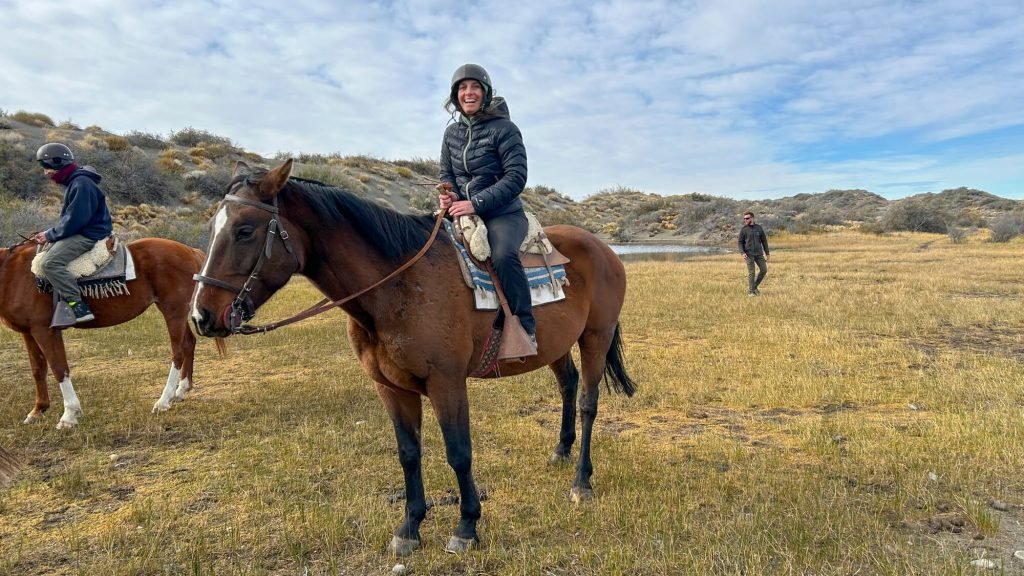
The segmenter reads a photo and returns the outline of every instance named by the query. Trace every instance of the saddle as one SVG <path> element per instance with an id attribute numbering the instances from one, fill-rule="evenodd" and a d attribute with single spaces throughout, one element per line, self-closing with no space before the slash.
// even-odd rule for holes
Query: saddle
<path id="1" fill-rule="evenodd" d="M 67 268 L 77 280 L 83 296 L 91 298 L 102 298 L 129 294 L 127 282 L 135 279 L 134 262 L 128 249 L 116 236 L 112 235 L 106 239 L 97 241 L 93 248 L 71 262 Z M 45 274 L 43 267 L 50 245 L 37 247 L 37 253 L 31 264 L 31 270 L 36 278 L 36 286 L 39 291 L 45 293 L 54 293 L 54 315 L 50 327 L 59 327 L 74 324 L 74 316 L 67 304 L 59 300 Z"/>
<path id="2" fill-rule="evenodd" d="M 486 226 L 477 215 L 458 217 L 453 225 L 445 220 L 446 228 L 461 255 L 459 261 L 467 286 L 474 290 L 476 310 L 503 309 L 504 326 L 494 328 L 486 341 L 479 365 L 470 375 L 478 377 L 497 371 L 498 360 L 522 360 L 532 347 L 524 330 L 515 316 L 511 313 L 489 260 L 490 254 Z M 534 215 L 527 212 L 529 228 L 519 254 L 530 288 L 532 305 L 536 306 L 564 299 L 563 286 L 569 284 L 564 267 L 570 260 L 554 248 Z"/>

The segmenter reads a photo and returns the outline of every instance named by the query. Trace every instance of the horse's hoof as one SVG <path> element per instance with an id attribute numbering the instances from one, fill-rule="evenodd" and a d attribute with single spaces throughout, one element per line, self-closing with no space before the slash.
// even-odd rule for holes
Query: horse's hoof
<path id="1" fill-rule="evenodd" d="M 172 405 L 169 402 L 165 403 L 158 400 L 154 405 L 152 411 L 153 414 L 169 411 Z"/>
<path id="2" fill-rule="evenodd" d="M 570 492 L 569 497 L 574 504 L 579 504 L 585 501 L 593 500 L 594 496 L 592 488 L 585 488 L 573 487 Z"/>
<path id="3" fill-rule="evenodd" d="M 556 452 L 551 455 L 549 459 L 548 464 L 558 466 L 570 464 L 572 461 L 569 455 L 563 455 Z"/>
<path id="4" fill-rule="evenodd" d="M 401 538 L 397 536 L 394 536 L 389 546 L 390 552 L 396 556 L 402 557 L 407 555 L 418 549 L 420 545 L 420 541 L 411 539 Z"/>
<path id="5" fill-rule="evenodd" d="M 62 419 L 56 424 L 56 429 L 60 430 L 64 429 L 69 430 L 73 428 L 77 425 L 77 422 Z"/>
<path id="6" fill-rule="evenodd" d="M 452 536 L 449 540 L 444 551 L 451 554 L 457 554 L 466 552 L 477 545 L 477 541 L 474 539 L 468 539 Z"/>
<path id="7" fill-rule="evenodd" d="M 38 413 L 34 411 L 28 414 L 23 422 L 23 424 L 27 425 L 32 424 L 38 421 L 42 420 L 43 416 L 42 413 Z"/>

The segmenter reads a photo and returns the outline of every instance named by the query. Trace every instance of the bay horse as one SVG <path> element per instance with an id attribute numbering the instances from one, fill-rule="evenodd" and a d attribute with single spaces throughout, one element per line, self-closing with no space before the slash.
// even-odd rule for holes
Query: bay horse
<path id="1" fill-rule="evenodd" d="M 245 331 L 241 323 L 252 318 L 256 310 L 296 274 L 306 276 L 326 297 L 337 301 L 388 276 L 427 243 L 434 218 L 400 213 L 341 189 L 291 176 L 292 159 L 268 171 L 237 163 L 226 195 L 212 221 L 212 234 L 193 302 L 192 319 L 200 335 L 222 337 Z M 348 334 L 351 345 L 392 420 L 406 487 L 405 517 L 388 546 L 395 555 L 406 555 L 420 545 L 420 525 L 427 511 L 421 469 L 422 396 L 430 401 L 444 437 L 447 460 L 458 478 L 461 519 L 447 545 L 448 552 L 463 552 L 479 542 L 476 525 L 481 513 L 480 498 L 473 479 L 467 379 L 480 359 L 497 313 L 474 310 L 473 295 L 463 282 L 454 244 L 442 234 L 419 260 L 393 279 L 339 306 L 348 314 Z M 562 402 L 561 428 L 551 461 L 568 461 L 574 441 L 579 374 L 570 353 L 574 342 L 579 345 L 583 384 L 579 400 L 582 439 L 570 498 L 577 502 L 593 497 L 591 442 L 602 376 L 610 388 L 631 396 L 636 387 L 624 368 L 618 317 L 624 301 L 626 281 L 623 265 L 609 247 L 587 231 L 563 225 L 546 228 L 550 240 L 570 260 L 565 300 L 536 308 L 538 355 L 501 366 L 501 376 L 520 374 L 548 365 L 558 381 Z"/>
<path id="2" fill-rule="evenodd" d="M 128 294 L 99 298 L 86 298 L 96 317 L 90 322 L 75 324 L 76 328 L 101 328 L 121 324 L 137 317 L 154 304 L 164 316 L 172 347 L 172 363 L 162 394 L 153 406 L 153 413 L 169 410 L 172 401 L 184 399 L 191 387 L 196 339 L 189 326 L 190 303 L 195 284 L 192 275 L 199 270 L 206 255 L 201 251 L 168 239 L 144 238 L 128 244 L 135 266 L 136 278 L 126 283 Z M 24 420 L 24 425 L 40 420 L 50 404 L 47 386 L 47 366 L 59 384 L 63 399 L 64 411 L 57 425 L 58 430 L 77 426 L 82 407 L 72 383 L 61 330 L 50 328 L 53 311 L 53 294 L 39 292 L 30 265 L 36 253 L 36 244 L 26 241 L 8 248 L 0 248 L 0 321 L 23 336 L 36 388 L 35 405 Z M 218 339 L 218 349 L 223 355 L 224 341 Z"/>

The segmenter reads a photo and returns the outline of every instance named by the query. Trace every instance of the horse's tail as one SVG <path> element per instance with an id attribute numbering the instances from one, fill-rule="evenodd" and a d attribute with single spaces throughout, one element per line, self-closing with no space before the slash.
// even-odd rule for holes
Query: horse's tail
<path id="1" fill-rule="evenodd" d="M 632 397 L 636 390 L 636 383 L 627 375 L 623 359 L 623 348 L 621 336 L 620 326 L 617 322 L 613 338 L 606 356 L 605 378 L 605 382 L 608 387 L 616 392 L 623 393 L 628 397 Z"/>

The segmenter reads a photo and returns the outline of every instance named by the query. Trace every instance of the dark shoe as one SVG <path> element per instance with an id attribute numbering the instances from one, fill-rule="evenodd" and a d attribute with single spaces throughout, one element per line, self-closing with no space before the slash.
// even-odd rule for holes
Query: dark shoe
<path id="1" fill-rule="evenodd" d="M 751 291 L 752 292 L 748 292 L 748 297 L 755 297 L 757 294 L 755 292 Z"/>
<path id="2" fill-rule="evenodd" d="M 753 290 L 754 295 L 760 295 L 759 289 L 755 288 L 754 292 Z"/>
<path id="3" fill-rule="evenodd" d="M 85 301 L 80 301 L 78 302 L 68 302 L 68 304 L 75 316 L 75 324 L 91 321 L 96 318 Z"/>

